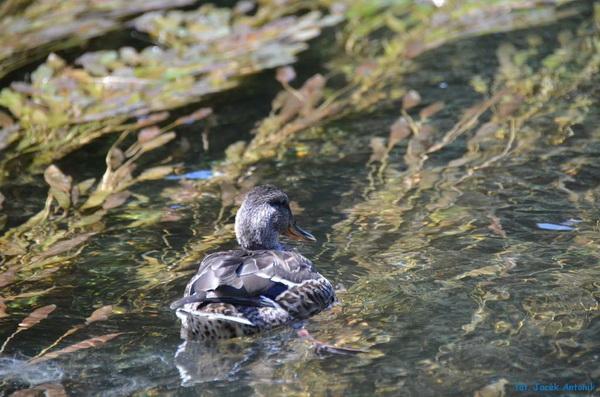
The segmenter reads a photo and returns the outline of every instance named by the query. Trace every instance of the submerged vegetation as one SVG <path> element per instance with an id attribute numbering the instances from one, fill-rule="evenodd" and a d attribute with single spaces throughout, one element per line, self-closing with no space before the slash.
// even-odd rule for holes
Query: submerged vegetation
<path id="1" fill-rule="evenodd" d="M 593 369 L 599 295 L 597 202 L 598 82 L 600 63 L 600 6 L 591 1 L 325 1 L 239 1 L 231 9 L 187 1 L 46 2 L 9 0 L 0 5 L 0 75 L 6 83 L 0 92 L 0 314 L 5 336 L 1 351 L 20 356 L 0 366 L 6 390 L 78 392 L 89 385 L 34 374 L 57 369 L 53 365 L 111 348 L 123 367 L 150 365 L 131 352 L 177 331 L 166 308 L 205 253 L 233 243 L 232 219 L 242 194 L 258 182 L 286 183 L 314 204 L 293 210 L 322 223 L 323 250 L 311 248 L 316 264 L 340 284 L 341 305 L 312 321 L 319 338 L 371 350 L 344 369 L 328 360 L 320 364 L 300 353 L 272 352 L 268 346 L 255 347 L 255 358 L 240 353 L 251 342 L 244 340 L 212 348 L 224 357 L 222 374 L 208 376 L 206 364 L 180 361 L 198 347 L 179 348 L 177 365 L 184 385 L 239 377 L 240 368 L 258 380 L 242 382 L 257 393 L 390 394 L 402 388 L 415 395 L 427 388 L 429 394 L 503 395 L 506 384 L 563 380 L 580 383 L 599 376 Z M 268 86 L 273 79 L 281 88 L 273 98 L 266 87 L 242 105 L 252 109 L 258 101 L 271 101 L 270 113 L 257 115 L 223 145 L 218 136 L 235 117 L 221 105 L 248 87 Z M 80 47 L 87 39 L 123 30 L 144 39 L 145 45 L 110 44 L 88 53 Z M 173 381 L 157 377 L 113 392 L 120 394 L 155 392 L 172 387 Z M 26 336 L 54 320 L 51 334 L 26 346 Z M 258 357 L 278 357 L 278 365 L 267 368 Z M 318 60 L 318 65 L 294 64 L 306 55 Z M 12 72 L 25 66 L 34 71 L 24 76 Z M 521 371 L 534 366 L 539 378 Z M 72 165 L 89 158 L 89 166 Z"/>
<path id="2" fill-rule="evenodd" d="M 289 16 L 271 20 L 262 11 L 252 17 L 209 6 L 203 6 L 199 10 L 187 12 L 147 13 L 132 22 L 134 27 L 159 45 L 147 47 L 139 52 L 131 47 L 87 53 L 77 58 L 75 67 L 67 65 L 63 59 L 53 54 L 31 74 L 31 83 L 15 82 L 0 92 L 0 105 L 6 107 L 17 120 L 4 137 L 3 147 L 13 143 L 18 149 L 4 159 L 2 173 L 10 175 L 10 165 L 24 156 L 31 158 L 33 171 L 58 159 L 105 134 L 136 128 L 127 122 L 133 117 L 142 117 L 197 101 L 207 95 L 234 87 L 240 77 L 264 69 L 292 63 L 296 53 L 306 48 L 306 41 L 318 35 L 321 28 L 336 22 L 340 18 L 330 17 L 325 18 L 317 11 L 297 17 Z"/>

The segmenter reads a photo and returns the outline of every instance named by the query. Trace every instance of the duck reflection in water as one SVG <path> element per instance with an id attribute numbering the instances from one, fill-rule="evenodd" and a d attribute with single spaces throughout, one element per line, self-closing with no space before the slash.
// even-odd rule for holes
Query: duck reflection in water
<path id="1" fill-rule="evenodd" d="M 182 386 L 187 387 L 208 382 L 234 380 L 248 376 L 258 382 L 264 381 L 269 382 L 274 376 L 273 372 L 276 368 L 272 363 L 298 362 L 311 351 L 290 332 L 284 332 L 268 333 L 260 338 L 238 338 L 215 341 L 204 341 L 186 340 L 179 347 L 175 355 L 175 364 L 179 372 Z"/>

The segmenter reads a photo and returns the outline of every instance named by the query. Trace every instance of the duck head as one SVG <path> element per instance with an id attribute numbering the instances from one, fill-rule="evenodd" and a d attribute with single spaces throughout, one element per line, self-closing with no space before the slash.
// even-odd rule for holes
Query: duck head
<path id="1" fill-rule="evenodd" d="M 242 248 L 250 250 L 273 249 L 283 249 L 279 241 L 279 235 L 282 234 L 296 240 L 317 241 L 313 235 L 297 226 L 289 205 L 289 199 L 284 192 L 272 185 L 261 185 L 253 188 L 246 196 L 236 215 L 235 230 L 237 240 Z"/>

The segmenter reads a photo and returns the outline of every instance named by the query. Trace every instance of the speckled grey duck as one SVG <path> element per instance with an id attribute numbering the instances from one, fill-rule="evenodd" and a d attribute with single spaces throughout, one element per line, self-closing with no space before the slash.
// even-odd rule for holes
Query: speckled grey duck
<path id="1" fill-rule="evenodd" d="M 185 339 L 222 339 L 248 335 L 307 318 L 331 306 L 336 299 L 333 285 L 316 270 L 311 261 L 295 251 L 287 249 L 279 241 L 280 233 L 297 240 L 316 241 L 313 235 L 297 226 L 289 205 L 289 199 L 283 191 L 271 185 L 257 186 L 247 194 L 236 216 L 235 233 L 241 249 L 213 253 L 203 259 L 197 273 L 188 283 L 183 297 L 171 305 L 182 322 L 181 336 Z"/>

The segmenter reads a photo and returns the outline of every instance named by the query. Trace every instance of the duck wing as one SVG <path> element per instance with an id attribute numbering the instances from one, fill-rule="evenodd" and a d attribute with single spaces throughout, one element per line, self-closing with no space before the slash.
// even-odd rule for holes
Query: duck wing
<path id="1" fill-rule="evenodd" d="M 174 309 L 189 303 L 200 302 L 212 303 L 218 302 L 261 307 L 274 305 L 273 299 L 279 294 L 287 289 L 301 284 L 306 281 L 322 278 L 307 258 L 294 251 L 259 250 L 255 251 L 239 250 L 233 250 L 211 254 L 203 260 L 196 275 L 191 279 L 186 288 L 184 297 L 170 305 Z"/>

